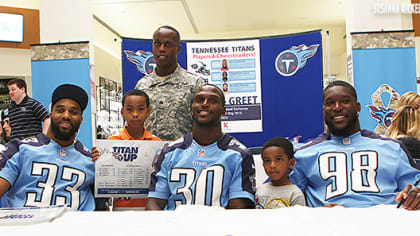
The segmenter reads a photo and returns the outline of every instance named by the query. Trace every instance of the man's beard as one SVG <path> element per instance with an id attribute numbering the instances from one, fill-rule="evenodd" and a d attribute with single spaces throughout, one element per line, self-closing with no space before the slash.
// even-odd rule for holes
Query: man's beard
<path id="1" fill-rule="evenodd" d="M 352 130 L 356 127 L 358 119 L 358 117 L 357 112 L 354 112 L 351 116 L 349 122 L 345 127 L 341 128 L 335 128 L 334 124 L 328 119 L 324 119 L 330 133 L 336 136 L 343 137 L 345 137 L 349 135 L 351 131 Z"/>
<path id="2" fill-rule="evenodd" d="M 81 122 L 74 124 L 72 122 L 72 126 L 71 129 L 67 132 L 61 132 L 58 126 L 58 122 L 56 122 L 51 116 L 51 125 L 52 131 L 54 135 L 55 139 L 65 141 L 71 140 L 74 137 L 80 126 Z"/>

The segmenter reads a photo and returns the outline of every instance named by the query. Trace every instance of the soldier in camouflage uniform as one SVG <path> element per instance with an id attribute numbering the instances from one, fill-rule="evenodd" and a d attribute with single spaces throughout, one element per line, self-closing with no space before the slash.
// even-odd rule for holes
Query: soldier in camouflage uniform
<path id="1" fill-rule="evenodd" d="M 169 26 L 162 26 L 155 31 L 153 37 L 153 54 L 156 61 L 156 67 L 154 71 L 140 79 L 136 85 L 136 89 L 144 90 L 149 96 L 150 100 L 151 113 L 145 123 L 146 129 L 163 140 L 175 140 L 192 131 L 193 119 L 192 121 L 191 107 L 194 94 L 205 82 L 199 76 L 186 71 L 177 64 L 177 55 L 180 50 L 180 36 L 177 30 Z"/>

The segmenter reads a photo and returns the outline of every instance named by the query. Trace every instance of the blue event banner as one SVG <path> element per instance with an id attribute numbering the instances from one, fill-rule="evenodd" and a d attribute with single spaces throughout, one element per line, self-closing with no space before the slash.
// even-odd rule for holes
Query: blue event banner
<path id="1" fill-rule="evenodd" d="M 261 103 L 251 104 L 244 104 L 243 96 L 232 97 L 232 101 L 242 103 L 241 109 L 247 107 L 247 109 L 237 111 L 227 100 L 227 106 L 231 120 L 238 120 L 251 118 L 262 119 L 262 132 L 240 132 L 230 133 L 247 146 L 251 147 L 262 146 L 268 139 L 278 136 L 291 138 L 300 137 L 300 141 L 313 139 L 323 131 L 322 101 L 321 97 L 323 83 L 321 31 L 314 31 L 305 33 L 254 39 L 259 41 L 259 70 L 239 70 L 236 66 L 251 68 L 256 67 L 256 61 L 252 59 L 228 59 L 229 68 L 226 82 L 231 92 L 235 91 L 235 86 L 242 86 L 243 81 L 256 80 L 258 72 L 258 82 L 261 77 L 261 86 L 254 87 L 261 90 Z M 123 39 L 122 50 L 123 88 L 125 92 L 134 88 L 137 81 L 143 77 L 145 73 L 154 69 L 151 40 L 137 39 Z M 200 72 L 210 76 L 211 80 L 216 82 L 219 86 L 223 86 L 223 71 L 211 71 L 213 67 L 220 70 L 222 63 L 222 58 L 214 60 L 208 66 L 199 61 L 208 56 L 203 53 L 197 55 L 195 67 Z M 178 61 L 181 67 L 187 68 L 187 41 L 181 42 L 181 50 L 178 56 Z M 255 89 L 249 83 L 246 89 Z M 229 41 L 239 41 L 239 39 L 226 40 Z M 217 40 L 214 40 L 208 43 L 214 42 L 217 46 Z"/>
<path id="2" fill-rule="evenodd" d="M 352 50 L 353 58 L 354 82 L 355 88 L 358 94 L 358 99 L 361 104 L 361 111 L 359 115 L 360 124 L 362 128 L 370 130 L 380 134 L 385 134 L 391 122 L 392 117 L 395 112 L 397 106 L 397 102 L 400 96 L 409 91 L 417 91 L 416 77 L 415 48 L 386 48 L 364 49 L 356 49 Z"/>

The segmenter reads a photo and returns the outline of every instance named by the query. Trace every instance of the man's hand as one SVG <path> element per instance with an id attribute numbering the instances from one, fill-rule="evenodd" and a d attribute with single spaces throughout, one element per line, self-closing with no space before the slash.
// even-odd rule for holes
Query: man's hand
<path id="1" fill-rule="evenodd" d="M 151 198 L 153 197 L 149 198 L 148 198 L 146 206 L 146 210 L 163 210 L 166 205 L 167 205 L 168 201 L 167 199 Z"/>
<path id="2" fill-rule="evenodd" d="M 6 180 L 2 178 L 0 178 L 0 198 L 8 191 L 11 186 L 9 182 Z"/>
<path id="3" fill-rule="evenodd" d="M 91 151 L 92 162 L 93 161 L 95 162 L 98 158 L 99 160 L 100 154 L 97 148 L 95 147 L 97 146 L 94 146 Z"/>
<path id="4" fill-rule="evenodd" d="M 404 190 L 398 193 L 397 194 L 395 198 L 396 201 L 399 202 L 404 200 L 404 203 L 401 205 L 407 210 L 419 210 L 420 208 L 420 190 L 419 188 L 412 185 L 407 185 L 404 189 Z"/>
<path id="5" fill-rule="evenodd" d="M 245 198 L 233 198 L 235 199 L 230 199 L 228 203 L 227 209 L 255 209 L 255 203 L 249 199 Z"/>
<path id="6" fill-rule="evenodd" d="M 344 207 L 346 206 L 337 203 L 329 203 L 323 206 L 326 208 L 332 208 L 338 206 L 346 208 Z"/>

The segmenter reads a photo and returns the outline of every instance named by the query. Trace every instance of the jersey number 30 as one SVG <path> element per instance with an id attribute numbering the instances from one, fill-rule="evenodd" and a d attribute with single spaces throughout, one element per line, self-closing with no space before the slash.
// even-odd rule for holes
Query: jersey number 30
<path id="1" fill-rule="evenodd" d="M 326 190 L 326 200 L 344 194 L 348 191 L 348 181 L 350 182 L 351 190 L 355 192 L 379 192 L 379 189 L 376 183 L 376 179 L 378 162 L 377 153 L 372 151 L 359 151 L 351 154 L 351 160 L 352 166 L 349 179 L 347 173 L 347 154 L 339 152 L 325 153 L 320 155 L 318 160 L 321 177 L 325 180 L 332 178 L 334 181 L 327 185 Z"/>
<path id="2" fill-rule="evenodd" d="M 195 169 L 185 168 L 175 168 L 171 171 L 170 180 L 172 182 L 181 182 L 181 176 L 184 175 L 185 177 L 185 185 L 182 187 L 177 189 L 177 194 L 183 194 L 187 205 L 191 204 L 202 205 L 206 205 L 206 198 L 207 193 L 210 193 L 211 202 L 207 205 L 220 206 L 220 197 L 222 192 L 224 171 L 224 167 L 219 165 L 215 165 L 204 169 L 200 172 L 195 185 L 195 194 L 193 194 L 192 187 L 194 183 L 196 171 Z M 177 205 L 182 203 L 180 201 L 176 201 Z M 209 184 L 210 184 L 211 188 L 207 188 Z M 192 200 L 194 195 L 194 201 Z M 209 180 L 211 183 L 208 183 Z"/>
<path id="3" fill-rule="evenodd" d="M 66 205 L 66 197 L 56 195 L 54 203 L 52 200 L 54 194 L 55 196 L 55 184 L 57 181 L 58 169 L 59 169 L 57 165 L 45 163 L 41 163 L 33 162 L 32 168 L 31 175 L 38 176 L 42 176 L 44 169 L 47 173 L 45 182 L 38 182 L 37 187 L 42 188 L 41 195 L 37 201 L 37 193 L 33 192 L 27 193 L 27 198 L 25 206 L 46 206 L 54 204 L 57 205 Z M 77 180 L 73 187 L 69 185 L 64 190 L 70 193 L 70 207 L 73 209 L 78 209 L 80 202 L 80 193 L 77 189 L 85 182 L 86 174 L 82 171 L 69 167 L 64 166 L 63 169 L 60 182 L 65 181 L 72 181 L 73 176 L 77 175 Z"/>

